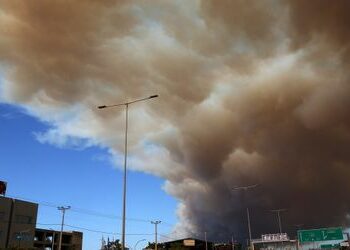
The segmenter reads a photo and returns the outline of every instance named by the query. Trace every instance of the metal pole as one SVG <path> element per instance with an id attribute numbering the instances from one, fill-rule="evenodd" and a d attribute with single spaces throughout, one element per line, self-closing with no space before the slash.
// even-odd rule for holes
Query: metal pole
<path id="1" fill-rule="evenodd" d="M 282 228 L 281 224 L 280 211 L 277 212 L 278 217 L 279 227 L 280 234 L 282 234 Z"/>
<path id="2" fill-rule="evenodd" d="M 208 250 L 207 241 L 207 232 L 203 232 L 205 233 L 205 249 Z"/>
<path id="3" fill-rule="evenodd" d="M 54 250 L 54 244 L 55 236 L 55 232 L 53 231 L 52 245 L 52 248 L 50 249 Z"/>
<path id="4" fill-rule="evenodd" d="M 139 243 L 146 240 L 147 239 L 142 239 L 138 241 L 137 241 L 135 245 L 134 246 L 133 250 L 136 250 L 136 248 L 138 244 Z"/>
<path id="5" fill-rule="evenodd" d="M 130 104 L 158 97 L 158 95 L 153 95 L 148 97 L 135 100 L 128 102 L 111 105 L 106 105 L 98 106 L 99 109 L 103 109 L 107 108 L 120 106 L 125 105 L 126 109 L 125 131 L 125 135 L 124 164 L 123 186 L 123 203 L 122 222 L 122 235 L 121 246 L 121 250 L 125 250 L 125 234 L 126 214 L 126 192 L 127 164 L 127 152 L 128 132 L 128 108 L 129 104 Z"/>
<path id="6" fill-rule="evenodd" d="M 160 222 L 161 224 L 161 221 L 151 221 L 151 223 L 155 225 L 155 250 L 157 250 L 157 226 Z"/>
<path id="7" fill-rule="evenodd" d="M 234 238 L 233 234 L 231 239 L 232 245 L 232 250 L 234 250 Z"/>
<path id="8" fill-rule="evenodd" d="M 157 222 L 155 225 L 155 250 L 157 250 Z"/>
<path id="9" fill-rule="evenodd" d="M 279 233 L 282 234 L 282 228 L 281 219 L 280 212 L 283 212 L 287 210 L 288 209 L 274 209 L 276 210 L 271 210 L 271 212 L 273 212 L 277 213 L 278 224 L 279 228 Z"/>
<path id="10" fill-rule="evenodd" d="M 59 243 L 58 250 L 61 250 L 62 240 L 63 227 L 64 223 L 65 213 L 66 210 L 70 209 L 70 206 L 65 207 L 61 206 L 62 207 L 58 207 L 58 210 L 62 211 L 62 218 L 61 227 L 60 234 Z"/>
<path id="11" fill-rule="evenodd" d="M 260 185 L 259 184 L 255 184 L 253 185 L 246 186 L 234 187 L 233 189 L 234 191 L 238 190 L 242 190 L 243 192 L 244 203 L 247 204 L 247 203 L 246 200 L 246 191 L 247 191 L 256 187 Z M 250 246 L 252 238 L 251 233 L 251 229 L 250 216 L 249 209 L 248 205 L 246 205 L 247 220 L 248 228 L 249 239 L 249 243 L 248 245 Z"/>
<path id="12" fill-rule="evenodd" d="M 248 231 L 249 235 L 249 245 L 252 239 L 251 232 L 250 217 L 249 209 L 247 206 L 246 210 L 247 214 Z"/>
<path id="13" fill-rule="evenodd" d="M 127 152 L 128 132 L 128 109 L 129 103 L 125 104 L 126 109 L 126 114 L 125 119 L 126 117 L 125 124 L 125 133 L 124 158 L 124 165 L 123 190 L 123 201 L 122 228 L 122 247 L 121 245 L 122 250 L 126 249 L 125 248 L 125 233 L 126 213 L 126 188 L 127 168 Z"/>
<path id="14" fill-rule="evenodd" d="M 58 249 L 61 250 L 62 238 L 63 228 L 64 222 L 65 212 L 65 208 L 61 207 L 62 209 L 62 217 L 61 228 L 60 232 L 59 245 Z"/>

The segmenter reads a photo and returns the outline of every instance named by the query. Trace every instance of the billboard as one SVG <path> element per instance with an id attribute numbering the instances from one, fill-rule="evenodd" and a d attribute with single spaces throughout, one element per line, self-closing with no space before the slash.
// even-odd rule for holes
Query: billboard
<path id="1" fill-rule="evenodd" d="M 7 183 L 3 181 L 0 181 L 0 195 L 1 195 L 5 196 L 6 192 Z"/>
<path id="2" fill-rule="evenodd" d="M 195 246 L 195 240 L 193 239 L 187 239 L 183 240 L 184 247 L 185 246 Z"/>
<path id="3" fill-rule="evenodd" d="M 288 241 L 289 239 L 288 235 L 285 233 L 282 233 L 278 234 L 266 234 L 262 235 L 262 241 L 266 242 L 271 241 Z"/>

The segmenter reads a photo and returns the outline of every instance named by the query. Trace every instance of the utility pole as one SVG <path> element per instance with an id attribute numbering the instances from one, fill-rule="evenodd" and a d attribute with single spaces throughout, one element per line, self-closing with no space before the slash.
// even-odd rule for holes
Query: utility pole
<path id="1" fill-rule="evenodd" d="M 65 215 L 65 211 L 71 208 L 70 206 L 65 206 L 67 207 L 62 206 L 57 208 L 59 209 L 58 210 L 62 211 L 62 217 L 61 228 L 59 242 L 58 250 L 61 250 L 62 241 L 62 237 L 64 222 Z"/>
<path id="2" fill-rule="evenodd" d="M 155 250 L 157 250 L 157 225 L 161 223 L 161 221 L 151 221 L 151 223 L 155 225 Z"/>
<path id="3" fill-rule="evenodd" d="M 250 217 L 249 208 L 247 204 L 246 206 L 247 222 L 249 238 L 249 246 L 251 243 L 252 237 L 251 232 L 251 228 Z M 260 184 L 256 184 L 247 186 L 234 187 L 232 190 L 234 191 L 243 190 L 244 197 L 245 199 L 245 195 L 246 191 L 247 191 L 254 188 L 258 186 Z M 247 202 L 245 201 L 244 201 L 245 203 Z"/>
<path id="4" fill-rule="evenodd" d="M 53 231 L 52 241 L 52 245 L 51 249 L 54 250 L 55 236 L 55 232 Z"/>
<path id="5" fill-rule="evenodd" d="M 288 209 L 274 209 L 276 210 L 271 210 L 271 212 L 273 212 L 277 213 L 278 221 L 279 229 L 279 233 L 282 234 L 282 228 L 281 221 L 280 212 L 283 212 L 287 210 Z"/>
<path id="6" fill-rule="evenodd" d="M 204 232 L 205 236 L 205 249 L 208 250 L 207 243 L 207 232 Z"/>
<path id="7" fill-rule="evenodd" d="M 251 233 L 251 229 L 250 216 L 249 209 L 247 205 L 246 209 L 247 217 L 248 228 L 249 236 L 249 245 L 250 243 L 252 238 Z"/>
<path id="8" fill-rule="evenodd" d="M 234 250 L 234 235 L 232 233 L 232 239 L 231 240 L 232 246 L 232 250 Z"/>

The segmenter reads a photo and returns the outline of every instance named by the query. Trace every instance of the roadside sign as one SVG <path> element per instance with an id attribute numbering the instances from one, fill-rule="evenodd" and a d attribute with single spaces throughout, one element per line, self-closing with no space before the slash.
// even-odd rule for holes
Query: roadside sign
<path id="1" fill-rule="evenodd" d="M 300 243 L 312 242 L 319 241 L 340 240 L 344 239 L 343 238 L 342 228 L 340 227 L 335 227 L 331 228 L 323 228 L 319 229 L 303 230 L 298 230 L 298 238 Z"/>

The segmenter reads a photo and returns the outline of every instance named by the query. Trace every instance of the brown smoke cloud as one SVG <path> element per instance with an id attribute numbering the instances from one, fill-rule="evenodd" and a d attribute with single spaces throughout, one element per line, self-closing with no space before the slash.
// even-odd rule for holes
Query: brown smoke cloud
<path id="1" fill-rule="evenodd" d="M 39 140 L 63 146 L 69 144 L 71 138 L 89 139 L 89 145 L 107 146 L 117 158 L 123 147 L 123 130 L 116 134 L 115 127 L 124 127 L 122 111 L 100 112 L 93 108 L 98 105 L 158 93 L 161 97 L 155 102 L 133 107 L 130 141 L 132 157 L 130 167 L 166 178 L 165 189 L 180 200 L 178 212 L 180 222 L 176 232 L 190 232 L 200 238 L 205 230 L 210 239 L 227 240 L 233 232 L 241 239 L 246 238 L 245 205 L 251 208 L 253 236 L 277 230 L 275 219 L 268 209 L 287 208 L 283 216 L 284 229 L 292 233 L 293 225 L 302 223 L 307 227 L 338 225 L 348 226 L 346 217 L 350 209 L 349 183 L 350 173 L 350 118 L 349 51 L 350 1 L 209 1 L 90 1 L 0 1 L 0 55 L 2 76 L 1 97 L 3 101 L 25 106 L 34 115 L 52 124 L 53 128 L 40 136 Z M 243 196 L 232 187 L 260 183 L 260 185 Z"/>

